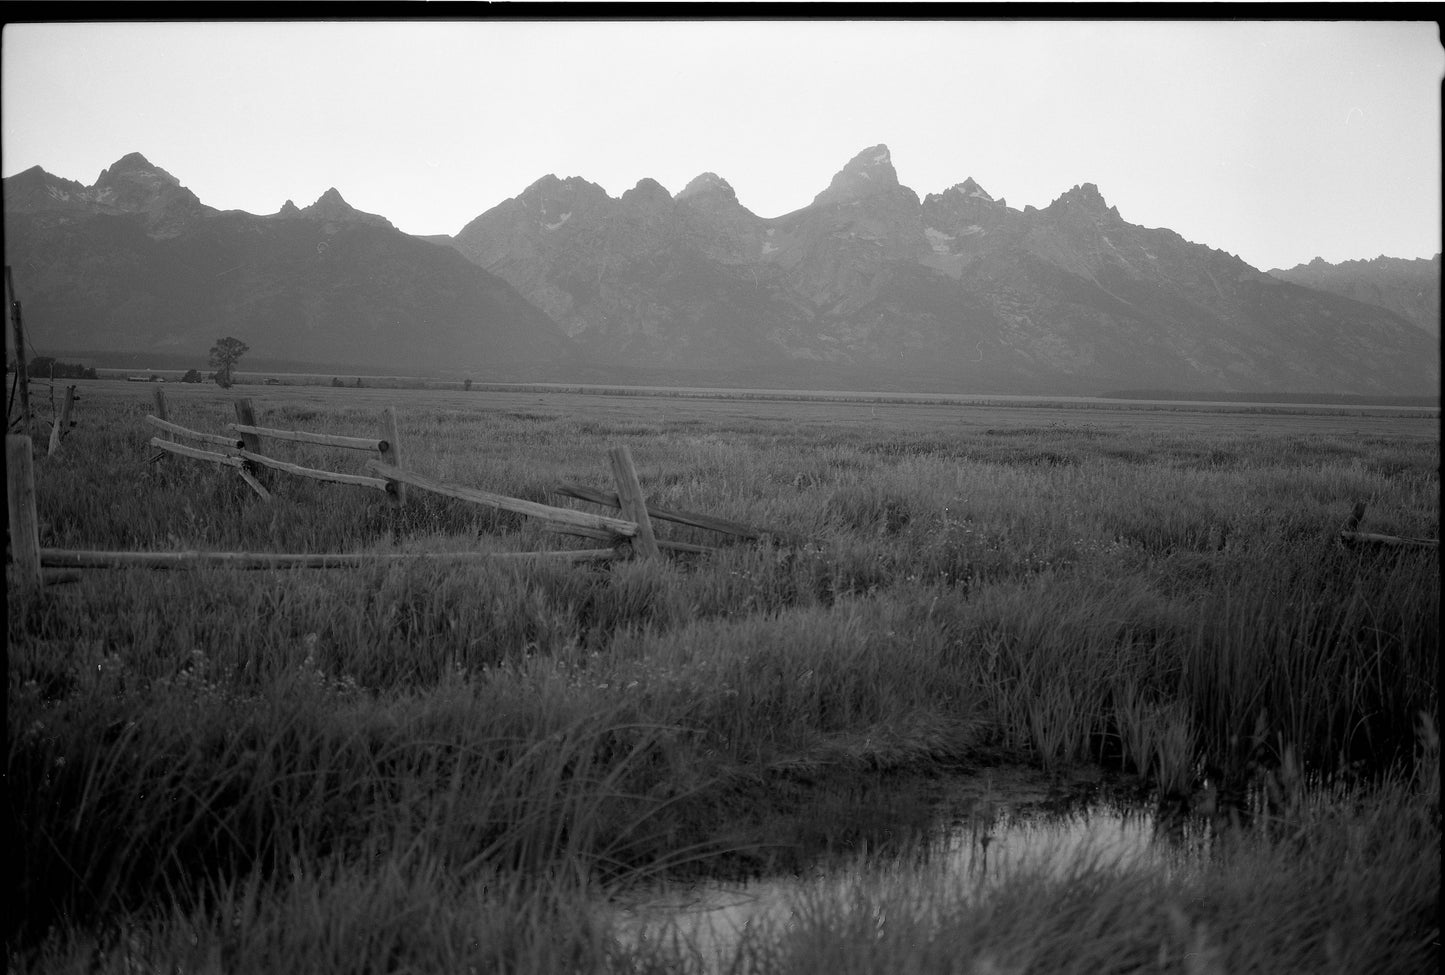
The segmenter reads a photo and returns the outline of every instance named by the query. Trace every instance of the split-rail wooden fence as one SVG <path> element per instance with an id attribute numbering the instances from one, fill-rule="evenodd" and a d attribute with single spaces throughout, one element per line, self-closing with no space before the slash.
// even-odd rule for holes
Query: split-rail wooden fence
<path id="1" fill-rule="evenodd" d="M 10 399 L 7 403 L 7 435 L 12 429 L 28 435 L 32 425 L 37 419 L 30 404 L 30 386 L 33 381 L 26 356 L 27 345 L 23 325 L 21 303 L 15 294 L 10 265 L 6 265 L 3 272 L 4 302 L 13 340 L 15 370 Z M 62 407 L 54 408 L 55 366 L 53 360 L 49 382 L 53 419 L 52 428 L 49 436 L 48 455 L 55 455 L 63 439 L 76 424 L 71 418 L 74 403 L 80 399 L 75 384 L 66 386 Z M 20 408 L 17 414 L 13 409 L 15 392 L 19 394 Z"/>
<path id="2" fill-rule="evenodd" d="M 540 520 L 551 531 L 606 542 L 608 547 L 534 552 L 371 553 L 268 553 L 195 551 L 147 552 L 55 549 L 40 547 L 33 468 L 33 446 L 29 435 L 6 435 L 6 461 L 10 551 L 15 583 L 26 588 L 73 577 L 73 570 L 127 567 L 182 569 L 208 565 L 244 569 L 301 567 L 340 568 L 397 560 L 552 559 L 575 563 L 634 557 L 656 559 L 664 552 L 704 554 L 715 548 L 656 537 L 653 522 L 671 522 L 749 540 L 770 538 L 788 545 L 808 541 L 797 534 L 754 527 L 703 513 L 676 510 L 645 501 L 629 449 L 620 445 L 609 452 L 614 491 L 563 482 L 554 486 L 553 493 L 618 511 L 616 517 L 510 497 L 437 479 L 404 466 L 395 407 L 386 409 L 384 438 L 368 438 L 257 426 L 249 398 L 234 402 L 237 420 L 219 434 L 194 430 L 170 420 L 163 391 L 155 389 L 156 412 L 145 419 L 159 433 L 148 442 L 156 451 L 152 463 L 172 456 L 210 463 L 233 470 L 265 502 L 272 497 L 262 478 L 272 472 L 381 491 L 393 506 L 405 506 L 409 487 Z M 365 462 L 366 475 L 306 467 L 263 454 L 263 438 L 359 451 L 373 455 Z M 1337 536 L 1342 545 L 1438 549 L 1439 540 L 1360 532 L 1366 503 L 1359 502 Z M 213 448 L 186 445 L 175 438 L 184 438 Z"/>
<path id="3" fill-rule="evenodd" d="M 146 423 L 159 433 L 150 439 L 153 464 L 175 456 L 231 469 L 264 501 L 271 501 L 271 490 L 263 481 L 271 472 L 380 491 L 394 507 L 406 505 L 408 489 L 417 489 L 540 520 L 549 531 L 605 542 L 607 547 L 533 552 L 371 553 L 272 553 L 192 551 L 150 552 L 55 549 L 39 547 L 30 437 L 7 436 L 7 496 L 10 519 L 12 561 L 22 585 L 42 585 L 49 569 L 52 582 L 71 577 L 76 569 L 135 567 L 182 569 L 209 565 L 245 569 L 296 567 L 337 568 L 398 560 L 552 559 L 575 563 L 630 558 L 656 559 L 663 553 L 707 554 L 715 548 L 656 537 L 653 521 L 665 521 L 750 540 L 770 537 L 786 543 L 802 540 L 791 533 L 771 531 L 700 513 L 677 510 L 646 502 L 628 446 L 619 446 L 608 452 L 614 491 L 563 482 L 553 489 L 556 494 L 617 510 L 616 516 L 539 503 L 441 480 L 405 467 L 395 407 L 385 410 L 383 437 L 371 438 L 257 426 L 250 399 L 235 401 L 236 422 L 225 425 L 226 433 L 210 433 L 189 428 L 170 419 L 163 390 L 155 389 L 156 412 L 146 416 Z M 362 474 L 306 467 L 264 454 L 261 443 L 266 438 L 370 453 Z M 72 570 L 57 577 L 55 570 Z"/>

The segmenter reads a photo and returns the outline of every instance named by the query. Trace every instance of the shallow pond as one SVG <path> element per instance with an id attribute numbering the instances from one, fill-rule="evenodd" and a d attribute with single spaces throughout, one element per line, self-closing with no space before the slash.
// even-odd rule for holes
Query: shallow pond
<path id="1" fill-rule="evenodd" d="M 728 955 L 749 928 L 782 931 L 811 904 L 888 884 L 944 877 L 980 897 L 1019 870 L 1042 870 L 1062 876 L 1085 862 L 1125 869 L 1179 869 L 1199 861 L 1211 843 L 1208 823 L 1196 817 L 1167 815 L 1137 797 L 1092 788 L 1064 799 L 1036 773 L 1003 770 L 961 781 L 942 804 L 932 834 L 906 852 L 874 856 L 865 851 L 810 869 L 806 874 L 768 877 L 739 882 L 706 881 L 631 891 L 614 899 L 607 912 L 622 943 L 679 942 L 709 961 Z"/>

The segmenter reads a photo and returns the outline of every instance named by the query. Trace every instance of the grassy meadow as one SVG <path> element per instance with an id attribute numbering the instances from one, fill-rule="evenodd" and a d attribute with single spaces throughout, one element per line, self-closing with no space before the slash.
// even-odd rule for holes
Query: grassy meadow
<path id="1" fill-rule="evenodd" d="M 346 570 L 91 571 L 37 595 L 7 584 L 7 833 L 14 837 L 4 919 L 11 970 L 83 972 L 704 971 L 708 961 L 682 943 L 624 944 L 594 906 L 605 892 L 668 877 L 805 870 L 818 856 L 899 852 L 928 825 L 927 784 L 1011 762 L 1061 776 L 1084 766 L 1126 776 L 1230 838 L 1207 863 L 1167 876 L 1087 866 L 1063 878 L 1026 870 L 984 899 L 947 875 L 886 873 L 800 908 L 792 928 L 752 931 L 719 966 L 734 972 L 1389 972 L 1436 971 L 1439 961 L 1438 552 L 1341 549 L 1334 537 L 1356 500 L 1367 500 L 1366 531 L 1439 537 L 1439 414 L 1379 411 L 1230 410 L 748 400 L 452 391 L 166 385 L 173 421 L 220 433 L 239 394 L 253 396 L 260 425 L 380 437 L 384 407 L 398 407 L 404 467 L 519 498 L 601 511 L 550 492 L 560 480 L 611 489 L 606 451 L 629 445 L 648 500 L 807 537 L 808 544 L 734 543 L 703 531 L 657 524 L 659 536 L 721 547 L 715 554 L 582 567 L 538 562 L 384 562 Z M 175 457 L 150 463 L 151 387 L 82 381 L 77 426 L 57 456 L 35 460 L 41 546 L 74 549 L 348 552 L 533 551 L 600 544 L 545 532 L 535 522 L 415 490 L 400 511 L 374 491 L 277 475 L 264 503 L 230 470 Z M 363 472 L 356 452 L 265 441 L 267 453 L 308 466 Z"/>

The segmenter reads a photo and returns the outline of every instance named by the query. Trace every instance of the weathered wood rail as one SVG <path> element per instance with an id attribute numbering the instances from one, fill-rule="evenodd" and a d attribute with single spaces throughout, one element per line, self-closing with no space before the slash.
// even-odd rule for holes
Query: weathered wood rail
<path id="1" fill-rule="evenodd" d="M 148 414 L 145 418 L 147 423 L 169 433 L 183 436 L 203 442 L 220 444 L 236 449 L 244 448 L 244 442 L 236 437 L 229 437 L 224 435 L 207 433 L 190 429 L 153 415 Z M 164 397 L 162 391 L 156 390 L 157 396 L 163 401 Z"/>
<path id="2" fill-rule="evenodd" d="M 809 539 L 798 533 L 756 527 L 705 514 L 669 508 L 649 502 L 646 506 L 651 519 L 703 529 L 754 541 L 769 537 L 788 543 L 804 543 Z M 621 508 L 620 500 L 616 493 L 567 482 L 562 482 L 553 487 L 553 493 L 606 507 Z"/>
<path id="3" fill-rule="evenodd" d="M 632 539 L 638 535 L 639 527 L 637 523 L 500 495 L 478 489 L 451 484 L 414 472 L 401 470 L 373 459 L 365 466 L 388 480 L 398 481 L 438 494 L 496 509 L 531 517 L 571 530 L 584 529 L 587 537 Z"/>
<path id="4" fill-rule="evenodd" d="M 226 428 L 241 433 L 287 441 L 386 453 L 390 443 L 385 440 L 364 438 L 311 432 L 284 430 L 231 423 Z"/>
<path id="5" fill-rule="evenodd" d="M 555 560 L 571 562 L 606 561 L 617 557 L 612 548 L 541 552 L 281 553 L 220 552 L 197 550 L 162 552 L 138 552 L 41 548 L 39 554 L 41 566 L 59 568 L 112 568 L 135 567 L 184 570 L 210 566 L 239 569 L 304 568 L 352 568 L 377 563 L 427 561 L 502 561 Z"/>

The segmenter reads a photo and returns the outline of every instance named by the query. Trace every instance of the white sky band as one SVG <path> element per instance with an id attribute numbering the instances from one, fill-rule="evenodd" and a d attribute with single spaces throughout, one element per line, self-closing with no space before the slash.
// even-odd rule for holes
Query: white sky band
<path id="1" fill-rule="evenodd" d="M 1126 220 L 1229 251 L 1262 269 L 1378 256 L 1428 257 L 1440 250 L 1440 83 L 1445 62 L 1434 23 L 1029 22 L 812 22 L 661 22 L 149 24 L 6 25 L 3 37 L 3 175 L 37 166 L 89 185 L 103 168 L 130 151 L 140 151 L 214 207 L 271 214 L 288 198 L 304 206 L 333 185 L 358 209 L 383 215 L 405 232 L 448 234 L 548 173 L 591 179 L 616 197 L 646 176 L 675 193 L 700 172 L 715 171 L 734 187 L 742 204 L 763 217 L 804 207 L 846 161 L 869 144 L 887 143 L 902 183 L 923 196 L 971 177 L 1013 207 L 1044 206 L 1075 184 L 1093 181 Z"/>

